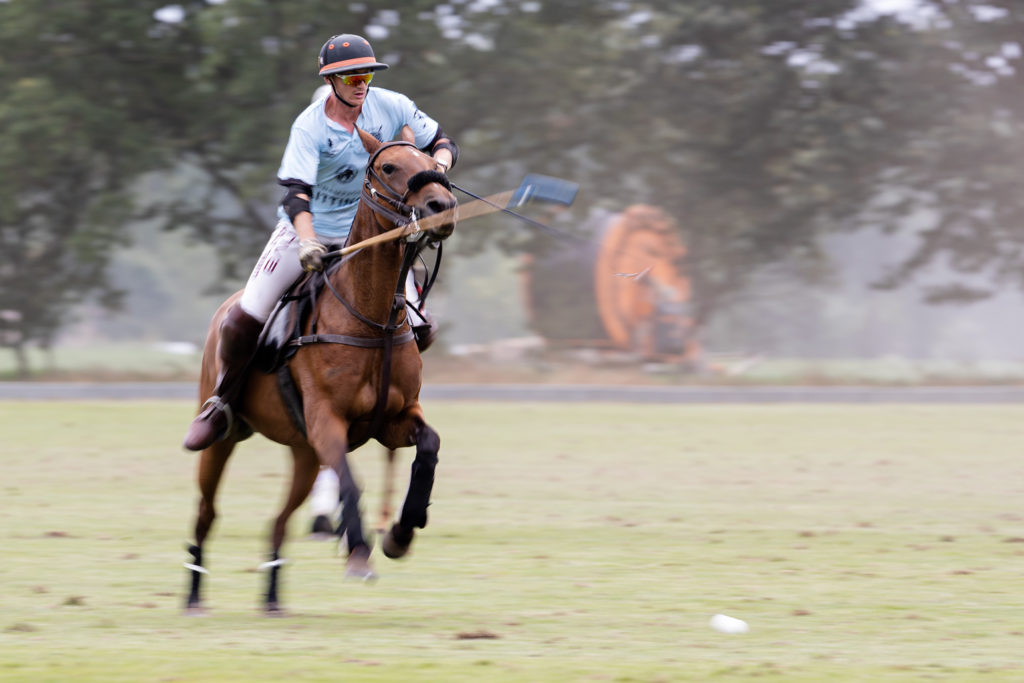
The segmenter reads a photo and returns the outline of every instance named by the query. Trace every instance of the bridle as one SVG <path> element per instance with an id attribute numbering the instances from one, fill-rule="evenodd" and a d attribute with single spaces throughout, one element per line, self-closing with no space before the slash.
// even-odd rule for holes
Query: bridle
<path id="1" fill-rule="evenodd" d="M 403 140 L 384 143 L 369 157 L 361 193 L 361 200 L 377 214 L 397 227 L 412 225 L 418 228 L 417 209 L 407 203 L 408 197 L 426 185 L 437 182 L 451 192 L 453 187 L 446 175 L 434 170 L 425 170 L 415 173 L 408 179 L 406 190 L 401 195 L 376 172 L 375 163 L 381 153 L 388 149 L 402 146 L 418 149 L 414 144 Z M 388 322 L 383 324 L 370 320 L 360 313 L 335 290 L 330 278 L 326 278 L 328 286 L 334 295 L 349 311 L 353 316 L 369 326 L 390 335 L 401 325 L 397 323 L 397 313 L 405 308 L 404 285 L 407 273 L 424 246 L 420 243 L 417 248 L 405 248 L 394 300 Z M 420 296 L 421 302 L 425 300 L 436 279 L 441 259 L 441 242 L 436 242 L 438 252 L 433 268 Z M 406 244 L 418 242 L 423 233 L 416 229 L 406 240 Z"/>
<path id="2" fill-rule="evenodd" d="M 361 197 L 373 211 L 398 227 L 410 224 L 416 225 L 418 219 L 416 208 L 406 203 L 409 196 L 427 184 L 437 182 L 451 192 L 452 188 L 450 181 L 444 174 L 434 170 L 420 171 L 408 179 L 406 192 L 400 194 L 387 184 L 375 170 L 375 160 L 385 150 L 400 146 L 405 146 L 417 149 L 413 143 L 399 140 L 385 143 L 370 156 L 361 193 Z M 374 181 L 379 187 L 374 188 Z"/>
<path id="3" fill-rule="evenodd" d="M 389 185 L 375 170 L 375 162 L 383 151 L 400 146 L 417 147 L 409 142 L 400 140 L 382 144 L 370 157 L 367 165 L 360 199 L 374 212 L 395 226 L 418 225 L 417 209 L 407 203 L 408 197 L 426 185 L 437 181 L 451 193 L 451 183 L 444 174 L 434 170 L 422 170 L 408 178 L 406 191 L 401 194 Z M 394 340 L 394 333 L 407 321 L 399 315 L 405 308 L 406 299 L 404 287 L 407 273 L 427 242 L 419 239 L 425 234 L 416 229 L 406 240 L 400 272 L 387 322 L 382 323 L 369 319 L 358 311 L 336 289 L 330 276 L 346 260 L 356 254 L 351 254 L 335 262 L 325 274 L 324 281 L 331 293 L 356 318 L 368 326 L 383 333 L 385 337 L 370 340 L 346 337 L 329 340 L 324 338 L 337 335 L 311 335 L 310 343 L 317 341 L 334 341 L 340 343 L 350 343 L 350 339 L 359 339 L 358 346 L 376 346 L 381 342 L 405 343 L 411 339 L 411 331 Z M 433 268 L 420 296 L 421 302 L 425 300 L 436 278 L 441 258 L 441 243 L 437 242 L 438 253 Z"/>
<path id="4" fill-rule="evenodd" d="M 451 192 L 451 183 L 444 174 L 433 170 L 425 170 L 415 173 L 408 179 L 406 192 L 400 195 L 373 168 L 378 157 L 384 150 L 400 146 L 417 147 L 412 143 L 399 140 L 383 144 L 369 157 L 360 198 L 376 213 L 397 227 L 409 225 L 418 226 L 417 209 L 407 203 L 407 198 L 429 183 L 437 182 Z M 403 260 L 388 321 L 384 323 L 373 321 L 357 311 L 335 288 L 328 273 L 324 279 L 328 288 L 353 316 L 365 324 L 384 333 L 388 338 L 403 324 L 398 321 L 398 314 L 405 309 L 405 294 L 404 285 L 408 271 L 423 248 L 423 244 L 419 244 L 414 248 L 403 249 Z M 433 270 L 423 288 L 420 298 L 424 302 L 436 278 L 441 258 L 441 243 L 437 242 L 438 251 Z M 406 240 L 406 244 L 418 242 L 423 235 L 417 228 Z M 332 273 L 354 253 L 336 262 L 331 268 Z M 380 188 L 374 187 L 375 182 Z"/>

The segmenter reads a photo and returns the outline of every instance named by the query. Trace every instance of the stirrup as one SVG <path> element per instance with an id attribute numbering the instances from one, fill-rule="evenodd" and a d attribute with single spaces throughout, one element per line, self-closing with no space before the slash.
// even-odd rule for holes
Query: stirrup
<path id="1" fill-rule="evenodd" d="M 211 406 L 220 411 L 225 415 L 226 421 L 226 426 L 223 434 L 217 438 L 221 438 L 231 433 L 234 425 L 234 418 L 233 411 L 229 403 L 222 400 L 220 396 L 214 395 L 205 401 L 200 410 L 205 411 L 207 407 Z"/>

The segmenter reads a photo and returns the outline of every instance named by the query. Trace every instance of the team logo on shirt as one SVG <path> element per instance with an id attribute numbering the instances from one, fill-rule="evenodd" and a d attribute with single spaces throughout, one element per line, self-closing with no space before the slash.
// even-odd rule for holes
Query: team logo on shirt
<path id="1" fill-rule="evenodd" d="M 349 167 L 344 167 L 334 178 L 339 182 L 343 183 L 347 183 L 351 181 L 356 175 L 356 169 Z"/>

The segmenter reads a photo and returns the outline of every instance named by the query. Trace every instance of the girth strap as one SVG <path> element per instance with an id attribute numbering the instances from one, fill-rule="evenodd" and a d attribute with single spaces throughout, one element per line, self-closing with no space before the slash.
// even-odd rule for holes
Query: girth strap
<path id="1" fill-rule="evenodd" d="M 333 343 L 365 348 L 383 348 L 387 342 L 387 337 L 367 338 L 336 334 L 313 334 L 301 336 L 290 341 L 288 345 L 300 347 L 306 345 L 318 343 Z M 414 339 L 414 333 L 410 330 L 393 338 L 392 344 L 399 345 L 407 343 Z"/>

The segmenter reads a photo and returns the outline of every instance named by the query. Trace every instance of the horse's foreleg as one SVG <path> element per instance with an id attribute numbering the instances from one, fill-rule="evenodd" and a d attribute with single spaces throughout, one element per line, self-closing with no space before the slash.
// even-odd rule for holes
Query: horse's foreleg
<path id="1" fill-rule="evenodd" d="M 345 577 L 368 581 L 376 580 L 377 575 L 369 563 L 371 549 L 364 536 L 360 505 L 361 492 L 349 466 L 347 456 L 343 455 L 336 466 L 339 479 L 342 510 L 341 516 L 340 533 L 348 548 L 348 559 L 346 565 Z"/>
<path id="2" fill-rule="evenodd" d="M 391 528 L 382 542 L 382 550 L 389 558 L 399 558 L 406 554 L 413 539 L 415 528 L 424 528 L 427 523 L 427 510 L 433 485 L 440 443 L 439 434 L 423 422 L 418 427 L 415 434 L 416 446 L 416 454 L 412 464 L 409 487 L 399 520 Z"/>
<path id="3" fill-rule="evenodd" d="M 339 533 L 345 538 L 349 553 L 346 569 L 346 577 L 373 580 L 376 576 L 369 563 L 370 548 L 363 534 L 361 514 L 359 507 L 360 491 L 348 461 L 347 425 L 331 414 L 311 412 L 311 406 L 307 405 L 307 418 L 309 422 L 309 436 L 311 444 L 319 455 L 322 463 L 333 469 L 338 478 L 342 509 Z M 314 402 L 312 410 L 318 406 Z"/>
<path id="4" fill-rule="evenodd" d="M 292 446 L 293 458 L 293 475 L 290 490 L 284 507 L 275 520 L 272 531 L 270 559 L 260 567 L 268 570 L 268 581 L 264 607 L 268 613 L 276 613 L 280 611 L 278 596 L 280 566 L 284 563 L 280 556 L 280 551 L 285 538 L 287 521 L 297 508 L 304 502 L 310 491 L 319 470 L 319 463 L 314 449 L 304 446 Z"/>
<path id="5" fill-rule="evenodd" d="M 190 571 L 190 590 L 186 605 L 187 613 L 202 613 L 200 591 L 202 575 L 208 573 L 203 564 L 203 544 L 211 528 L 216 515 L 214 503 L 216 493 L 225 465 L 235 446 L 235 441 L 226 440 L 217 442 L 202 452 L 200 456 L 198 479 L 200 498 L 195 527 L 195 543 L 187 548 L 192 557 L 190 562 L 185 563 L 185 567 Z"/>

